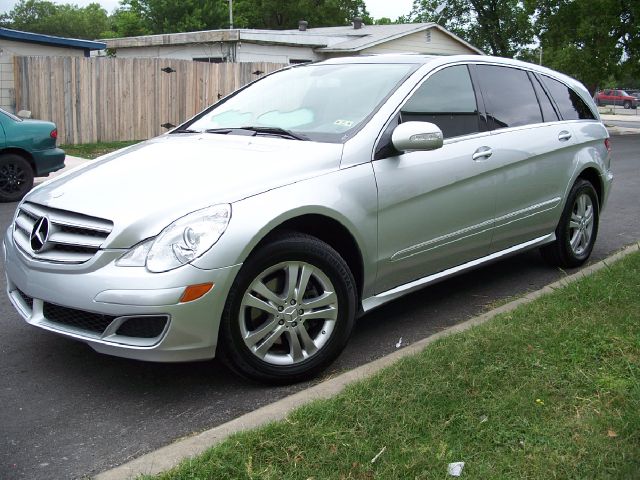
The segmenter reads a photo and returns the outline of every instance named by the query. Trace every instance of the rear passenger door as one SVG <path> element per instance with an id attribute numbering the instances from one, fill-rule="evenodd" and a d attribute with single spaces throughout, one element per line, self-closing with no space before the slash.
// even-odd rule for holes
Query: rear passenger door
<path id="1" fill-rule="evenodd" d="M 527 70 L 501 65 L 476 65 L 474 70 L 482 91 L 492 132 L 493 155 L 487 160 L 492 164 L 496 177 L 496 209 L 494 233 L 490 249 L 492 253 L 521 244 L 553 232 L 558 220 L 564 194 L 573 170 L 573 160 L 576 150 L 575 141 L 569 126 L 562 121 L 555 105 L 536 76 Z"/>

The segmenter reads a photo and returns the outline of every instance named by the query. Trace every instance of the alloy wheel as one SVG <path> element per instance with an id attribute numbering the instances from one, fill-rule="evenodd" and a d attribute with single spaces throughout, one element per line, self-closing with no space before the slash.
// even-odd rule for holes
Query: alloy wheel
<path id="1" fill-rule="evenodd" d="M 576 256 L 582 256 L 590 244 L 594 228 L 594 207 L 591 197 L 586 193 L 582 193 L 576 199 L 573 207 L 569 225 L 569 241 L 571 249 Z"/>
<path id="2" fill-rule="evenodd" d="M 18 165 L 14 163 L 6 163 L 0 167 L 0 191 L 1 191 L 7 194 L 12 194 L 21 190 L 26 181 L 26 176 L 24 170 Z"/>
<path id="3" fill-rule="evenodd" d="M 292 365 L 300 363 L 314 356 L 327 343 L 334 329 L 338 314 L 338 300 L 334 286 L 328 276 L 317 267 L 305 262 L 290 261 L 277 264 L 265 270 L 255 278 L 243 295 L 238 318 L 241 336 L 246 346 L 260 360 L 273 365 Z"/>

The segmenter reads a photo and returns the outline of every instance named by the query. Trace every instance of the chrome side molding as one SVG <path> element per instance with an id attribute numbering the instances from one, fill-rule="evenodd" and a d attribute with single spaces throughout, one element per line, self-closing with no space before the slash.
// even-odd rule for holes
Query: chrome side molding
<path id="1" fill-rule="evenodd" d="M 416 280 L 381 293 L 367 298 L 362 301 L 362 308 L 364 312 L 367 312 L 404 295 L 462 272 L 476 268 L 490 262 L 518 253 L 522 251 L 552 242 L 556 239 L 555 232 L 550 234 L 519 244 L 509 248 L 486 256 Z"/>

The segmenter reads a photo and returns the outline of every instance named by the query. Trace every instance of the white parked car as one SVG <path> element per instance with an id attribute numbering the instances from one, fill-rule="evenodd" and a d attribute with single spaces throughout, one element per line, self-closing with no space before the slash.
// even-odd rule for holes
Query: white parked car
<path id="1" fill-rule="evenodd" d="M 599 216 L 607 200 L 611 182 L 608 134 L 586 89 L 575 80 L 542 67 L 511 60 L 480 56 L 440 57 L 397 55 L 337 59 L 283 70 L 264 77 L 224 99 L 170 133 L 104 157 L 36 188 L 21 201 L 4 241 L 9 298 L 28 323 L 87 343 L 99 352 L 150 361 L 189 361 L 221 356 L 237 373 L 268 382 L 295 382 L 319 373 L 341 353 L 357 318 L 387 302 L 449 276 L 528 249 L 540 247 L 547 260 L 564 267 L 576 267 L 588 259 L 596 239 Z"/>

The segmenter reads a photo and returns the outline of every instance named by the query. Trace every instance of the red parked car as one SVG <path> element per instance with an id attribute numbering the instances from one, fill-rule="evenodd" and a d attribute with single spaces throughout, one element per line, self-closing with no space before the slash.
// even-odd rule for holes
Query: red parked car
<path id="1" fill-rule="evenodd" d="M 598 106 L 605 105 L 623 106 L 626 109 L 636 109 L 639 101 L 637 98 L 629 94 L 623 90 L 611 90 L 607 89 L 597 93 L 594 98 Z"/>

